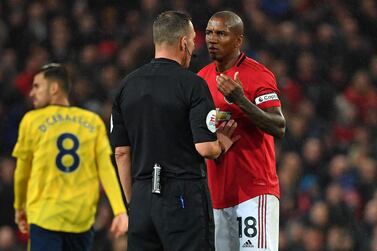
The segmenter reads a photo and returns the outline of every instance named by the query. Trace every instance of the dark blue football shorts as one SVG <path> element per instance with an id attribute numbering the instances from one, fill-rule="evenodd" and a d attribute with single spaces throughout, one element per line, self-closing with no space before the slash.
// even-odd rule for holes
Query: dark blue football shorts
<path id="1" fill-rule="evenodd" d="M 54 231 L 48 230 L 31 223 L 29 231 L 30 237 L 30 251 L 44 251 L 48 250 L 61 251 L 89 251 L 93 242 L 94 232 L 92 228 L 86 232 L 80 233 L 73 233 Z"/>

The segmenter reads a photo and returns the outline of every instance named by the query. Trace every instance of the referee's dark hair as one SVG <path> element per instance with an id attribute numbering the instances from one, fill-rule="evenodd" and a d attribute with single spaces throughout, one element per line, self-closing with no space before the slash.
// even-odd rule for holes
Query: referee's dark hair
<path id="1" fill-rule="evenodd" d="M 176 11 L 165 11 L 159 15 L 156 19 L 153 24 L 153 35 L 154 43 L 157 44 L 168 43 L 166 44 L 172 45 L 179 41 L 180 37 L 187 35 L 189 31 L 189 24 L 191 21 L 191 17 L 184 13 Z"/>
<path id="2" fill-rule="evenodd" d="M 36 74 L 43 73 L 44 77 L 49 81 L 56 81 L 59 85 L 62 90 L 67 94 L 69 94 L 71 87 L 71 83 L 68 72 L 67 68 L 63 65 L 58 63 L 50 63 L 42 66 L 40 70 Z"/>

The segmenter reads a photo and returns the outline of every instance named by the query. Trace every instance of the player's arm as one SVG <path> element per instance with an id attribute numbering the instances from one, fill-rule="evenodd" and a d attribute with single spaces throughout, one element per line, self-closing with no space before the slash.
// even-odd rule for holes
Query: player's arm
<path id="1" fill-rule="evenodd" d="M 30 178 L 32 165 L 33 147 L 34 146 L 33 137 L 30 137 L 31 134 L 28 129 L 29 121 L 34 119 L 30 118 L 30 114 L 24 116 L 19 126 L 18 137 L 17 142 L 11 155 L 17 159 L 15 172 L 14 175 L 14 198 L 15 220 L 19 228 L 22 233 L 28 233 L 28 227 L 26 211 L 27 194 L 27 190 L 28 184 Z"/>
<path id="2" fill-rule="evenodd" d="M 278 138 L 282 138 L 285 134 L 286 122 L 282 112 L 281 107 L 271 107 L 264 110 L 261 109 L 250 101 L 245 95 L 242 86 L 242 84 L 238 78 L 238 72 L 234 75 L 234 80 L 230 78 L 224 74 L 220 74 L 217 78 L 218 88 L 221 93 L 225 96 L 227 100 L 237 105 L 252 121 L 257 127 L 273 136 Z"/>
<path id="3" fill-rule="evenodd" d="M 131 148 L 128 146 L 120 146 L 115 148 L 115 158 L 118 170 L 119 177 L 124 194 L 126 198 L 128 205 L 131 201 L 131 189 L 132 185 L 131 170 Z"/>
<path id="4" fill-rule="evenodd" d="M 110 230 L 114 233 L 116 237 L 123 235 L 128 229 L 128 217 L 121 193 L 121 191 L 117 177 L 114 168 L 111 162 L 110 155 L 109 153 L 104 156 L 99 155 L 97 159 L 101 159 L 98 162 L 99 177 L 102 185 L 109 200 L 113 211 L 114 216 Z"/>
<path id="5" fill-rule="evenodd" d="M 114 217 L 110 230 L 114 233 L 116 237 L 124 234 L 128 229 L 128 218 L 123 200 L 121 193 L 121 189 L 113 166 L 110 158 L 111 154 L 111 150 L 104 125 L 101 120 L 98 128 L 98 132 L 96 146 L 96 159 L 100 181 L 103 187 L 108 198 L 113 211 Z"/>
<path id="6" fill-rule="evenodd" d="M 113 166 L 112 165 L 110 155 L 109 153 L 107 156 L 98 156 L 97 160 L 98 166 L 98 170 L 100 181 L 110 202 L 114 215 L 118 215 L 118 214 L 126 212 L 126 209 L 123 200 L 119 183 Z"/>
<path id="7" fill-rule="evenodd" d="M 27 186 L 30 177 L 31 167 L 31 160 L 27 159 L 17 158 L 17 162 L 14 177 L 14 199 L 15 217 L 15 221 L 18 226 L 19 230 L 23 233 L 28 233 L 28 227 L 25 207 L 26 203 Z"/>
<path id="8" fill-rule="evenodd" d="M 119 183 L 113 166 L 111 162 L 110 153 L 97 156 L 98 170 L 100 181 L 110 202 L 114 215 L 118 215 L 118 214 L 126 212 L 126 209 L 123 200 Z"/>

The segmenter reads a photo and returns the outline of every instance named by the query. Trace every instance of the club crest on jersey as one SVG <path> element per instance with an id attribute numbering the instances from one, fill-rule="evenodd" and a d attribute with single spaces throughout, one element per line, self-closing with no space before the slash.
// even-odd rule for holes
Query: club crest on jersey
<path id="1" fill-rule="evenodd" d="M 266 94 L 259 96 L 255 98 L 255 104 L 260 104 L 264 102 L 275 100 L 279 100 L 278 95 L 275 93 L 269 93 L 267 94 Z"/>
<path id="2" fill-rule="evenodd" d="M 217 114 L 216 110 L 211 110 L 207 115 L 206 119 L 206 123 L 207 127 L 210 131 L 214 133 L 215 131 L 216 133 L 216 112 Z"/>

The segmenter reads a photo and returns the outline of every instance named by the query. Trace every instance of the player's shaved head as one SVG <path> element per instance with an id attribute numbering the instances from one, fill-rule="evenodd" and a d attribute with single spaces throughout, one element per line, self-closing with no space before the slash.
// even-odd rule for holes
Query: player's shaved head
<path id="1" fill-rule="evenodd" d="M 227 27 L 233 32 L 239 35 L 243 35 L 244 29 L 244 25 L 242 20 L 238 15 L 231 11 L 222 11 L 214 13 L 210 19 L 218 18 L 222 19 Z"/>

